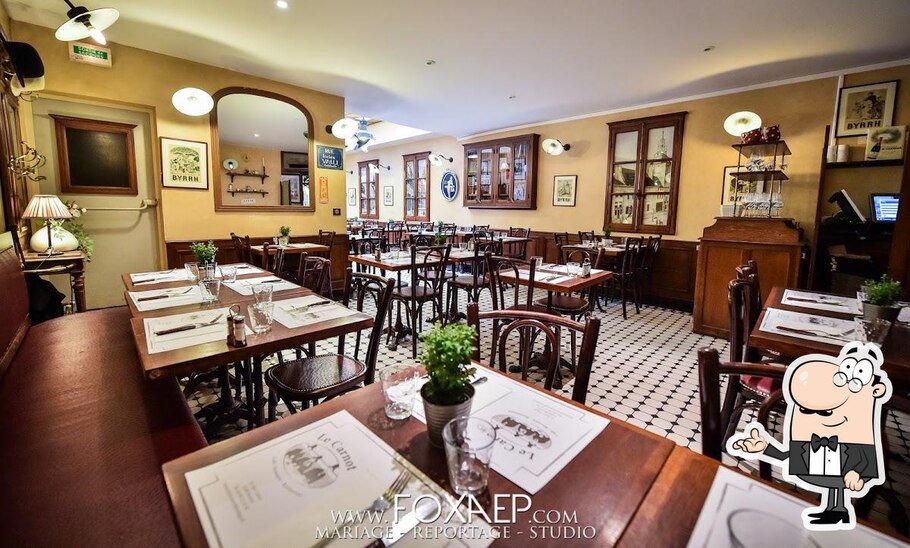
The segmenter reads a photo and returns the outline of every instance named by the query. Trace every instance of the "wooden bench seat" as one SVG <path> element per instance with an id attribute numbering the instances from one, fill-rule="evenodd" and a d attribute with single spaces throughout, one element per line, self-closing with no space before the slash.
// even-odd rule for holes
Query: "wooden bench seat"
<path id="1" fill-rule="evenodd" d="M 205 440 L 174 379 L 153 382 L 144 380 L 130 333 L 129 313 L 125 306 L 67 316 L 29 327 L 25 308 L 25 333 L 0 382 L 0 528 L 3 544 L 13 546 L 89 545 L 94 546 L 168 546 L 180 544 L 161 470 L 161 464 L 205 446 Z M 0 254 L 0 293 L 6 301 L 11 293 L 25 291 L 25 283 L 10 273 L 5 251 Z M 0 314 L 0 341 L 16 343 L 14 333 L 22 331 L 8 310 Z"/>

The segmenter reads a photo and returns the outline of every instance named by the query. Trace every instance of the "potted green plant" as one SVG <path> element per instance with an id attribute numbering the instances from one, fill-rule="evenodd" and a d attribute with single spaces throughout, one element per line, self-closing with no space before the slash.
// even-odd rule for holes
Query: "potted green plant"
<path id="1" fill-rule="evenodd" d="M 215 264 L 215 259 L 218 249 L 211 240 L 208 242 L 193 242 L 190 246 L 190 251 L 194 254 L 197 263 L 201 266 Z"/>
<path id="2" fill-rule="evenodd" d="M 469 415 L 475 390 L 470 381 L 476 369 L 470 366 L 473 353 L 476 333 L 473 327 L 465 324 L 451 324 L 444 327 L 437 322 L 433 329 L 420 336 L 423 346 L 421 361 L 427 372 L 428 380 L 421 389 L 429 438 L 432 444 L 438 447 L 443 446 L 442 429 L 454 417 Z"/>
<path id="3" fill-rule="evenodd" d="M 289 226 L 281 226 L 279 230 L 280 237 L 279 238 L 279 245 L 283 246 L 287 246 L 289 242 L 289 238 L 291 230 Z"/>
<path id="4" fill-rule="evenodd" d="M 865 283 L 866 298 L 863 302 L 863 314 L 865 319 L 884 319 L 893 322 L 896 320 L 901 308 L 894 304 L 900 297 L 902 289 L 900 282 L 892 279 L 886 274 L 882 276 L 879 281 L 870 280 Z"/>
<path id="5" fill-rule="evenodd" d="M 437 231 L 442 231 L 445 223 L 444 222 L 443 220 L 438 220 L 437 223 Z"/>
<path id="6" fill-rule="evenodd" d="M 436 234 L 434 238 L 436 244 L 439 245 L 445 245 L 447 241 L 447 235 L 443 234 Z"/>
<path id="7" fill-rule="evenodd" d="M 610 246 L 612 245 L 611 232 L 609 228 L 608 227 L 604 227 L 603 232 L 603 241 L 605 245 Z"/>

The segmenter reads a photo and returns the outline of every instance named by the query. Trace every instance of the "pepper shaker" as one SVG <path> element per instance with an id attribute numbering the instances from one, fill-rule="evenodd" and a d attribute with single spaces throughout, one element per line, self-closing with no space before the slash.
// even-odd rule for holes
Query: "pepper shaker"
<path id="1" fill-rule="evenodd" d="M 591 273 L 591 266 L 592 268 L 591 262 L 589 258 L 585 258 L 582 264 L 582 270 L 581 277 L 585 278 L 590 277 Z"/>
<path id="2" fill-rule="evenodd" d="M 228 319 L 229 326 L 228 345 L 235 347 L 246 347 L 245 321 L 240 309 L 240 305 L 232 305 L 229 310 Z"/>

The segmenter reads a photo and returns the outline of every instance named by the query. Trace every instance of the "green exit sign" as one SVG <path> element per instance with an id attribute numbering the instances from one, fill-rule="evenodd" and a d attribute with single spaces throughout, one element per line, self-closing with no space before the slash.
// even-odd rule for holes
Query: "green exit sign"
<path id="1" fill-rule="evenodd" d="M 112 65 L 111 50 L 108 48 L 81 42 L 71 42 L 69 45 L 69 55 L 71 60 L 88 64 L 110 68 Z"/>

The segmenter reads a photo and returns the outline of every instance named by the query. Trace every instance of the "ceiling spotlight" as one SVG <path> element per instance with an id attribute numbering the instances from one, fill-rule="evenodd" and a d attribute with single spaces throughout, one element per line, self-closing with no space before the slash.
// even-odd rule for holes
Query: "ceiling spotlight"
<path id="1" fill-rule="evenodd" d="M 435 166 L 439 166 L 443 164 L 443 161 L 447 161 L 451 164 L 454 160 L 454 157 L 449 157 L 439 154 L 429 153 L 429 159 L 430 163 Z"/>
<path id="2" fill-rule="evenodd" d="M 172 97 L 172 103 L 177 110 L 182 113 L 189 116 L 201 116 L 209 113 L 214 106 L 214 100 L 208 93 L 203 90 L 196 88 L 183 88 L 174 93 Z"/>
<path id="3" fill-rule="evenodd" d="M 564 144 L 557 139 L 547 138 L 549 139 L 544 139 L 541 145 L 543 150 L 548 154 L 555 156 L 560 155 L 564 152 L 570 150 L 571 146 L 570 144 Z"/>
<path id="4" fill-rule="evenodd" d="M 276 2 L 276 6 L 281 9 L 286 9 L 290 6 L 286 0 L 277 0 Z"/>
<path id="5" fill-rule="evenodd" d="M 253 134 L 254 138 L 259 138 L 260 136 L 260 134 L 256 133 Z"/>
<path id="6" fill-rule="evenodd" d="M 755 113 L 748 111 L 741 111 L 732 114 L 725 119 L 724 126 L 726 132 L 734 136 L 739 137 L 744 133 L 761 127 L 762 121 L 760 117 Z"/>
<path id="7" fill-rule="evenodd" d="M 68 0 L 64 0 L 69 7 L 67 14 L 68 20 L 57 28 L 54 36 L 61 41 L 71 41 L 80 40 L 90 37 L 100 45 L 105 45 L 107 42 L 103 32 L 117 21 L 119 17 L 119 11 L 112 8 L 102 8 L 89 10 L 83 6 L 75 6 Z"/>
<path id="8" fill-rule="evenodd" d="M 368 167 L 371 173 L 378 173 L 378 172 L 380 168 L 385 169 L 390 172 L 391 167 L 389 166 L 385 166 L 380 163 L 376 162 L 378 163 L 372 163 L 368 164 Z"/>
<path id="9" fill-rule="evenodd" d="M 428 59 L 427 61 L 426 59 L 426 65 L 431 66 L 436 64 L 436 61 L 432 59 Z"/>
<path id="10" fill-rule="evenodd" d="M 710 45 L 703 48 L 703 52 L 709 52 L 714 50 L 716 46 Z"/>
<path id="11" fill-rule="evenodd" d="M 516 99 L 517 96 L 515 95 L 512 95 L 508 96 L 509 101 L 510 100 L 512 100 Z"/>

